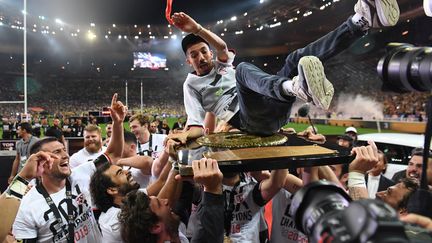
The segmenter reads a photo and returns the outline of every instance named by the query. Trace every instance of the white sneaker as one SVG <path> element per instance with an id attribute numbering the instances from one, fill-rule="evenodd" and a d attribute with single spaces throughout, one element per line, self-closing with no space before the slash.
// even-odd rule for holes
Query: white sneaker
<path id="1" fill-rule="evenodd" d="M 432 17 L 432 0 L 423 0 L 423 6 L 425 13 L 427 16 Z"/>
<path id="2" fill-rule="evenodd" d="M 306 102 L 312 102 L 316 106 L 323 109 L 327 110 L 329 107 L 334 94 L 334 89 L 332 84 L 327 79 L 324 72 L 324 68 L 321 62 L 317 57 L 313 56 L 305 56 L 300 59 L 298 66 L 298 71 L 299 75 L 293 78 L 293 91 L 295 96 Z"/>
<path id="3" fill-rule="evenodd" d="M 394 26 L 398 21 L 400 13 L 399 7 L 396 0 L 358 0 L 354 8 L 355 12 L 359 15 L 363 17 L 368 23 L 369 27 L 380 28 L 386 26 Z"/>

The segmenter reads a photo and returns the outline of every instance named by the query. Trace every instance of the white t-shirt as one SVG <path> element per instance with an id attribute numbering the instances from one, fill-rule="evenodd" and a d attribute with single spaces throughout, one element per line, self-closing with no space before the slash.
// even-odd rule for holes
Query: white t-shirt
<path id="1" fill-rule="evenodd" d="M 296 242 L 304 243 L 308 243 L 308 237 L 306 236 L 296 228 L 293 216 L 289 215 L 289 210 L 291 203 L 291 193 L 285 190 L 286 189 L 282 189 L 273 197 L 272 204 L 272 216 L 273 220 L 272 225 L 271 243 L 298 243 Z"/>
<path id="2" fill-rule="evenodd" d="M 121 237 L 120 228 L 121 226 L 118 219 L 118 216 L 121 210 L 121 209 L 116 207 L 112 207 L 107 210 L 107 212 L 102 212 L 99 218 L 99 223 L 102 233 L 102 237 L 103 243 L 119 243 L 123 242 Z"/>
<path id="3" fill-rule="evenodd" d="M 71 169 L 72 168 L 74 168 L 84 163 L 88 162 L 92 162 L 107 150 L 106 149 L 105 147 L 102 147 L 100 151 L 96 153 L 92 153 L 88 152 L 85 148 L 82 149 L 72 155 L 69 160 Z"/>
<path id="4" fill-rule="evenodd" d="M 375 176 L 374 176 L 370 174 L 369 173 L 368 178 L 367 186 L 368 194 L 370 199 L 374 199 L 376 198 L 376 194 L 378 190 L 380 179 L 381 175 Z"/>
<path id="5" fill-rule="evenodd" d="M 72 175 L 74 179 L 75 182 L 79 184 L 83 191 L 87 191 L 90 192 L 90 189 L 89 189 L 91 177 L 96 170 L 96 165 L 92 162 L 90 163 L 85 163 L 73 169 L 72 170 Z M 89 198 L 89 201 L 91 201 L 91 198 Z"/>
<path id="6" fill-rule="evenodd" d="M 224 121 L 229 121 L 239 109 L 237 97 L 235 71 L 232 65 L 235 56 L 233 52 L 229 52 L 229 57 L 227 62 L 225 63 L 215 60 L 215 66 L 210 73 L 204 76 L 198 76 L 193 73 L 189 73 L 183 85 L 184 100 L 185 110 L 187 114 L 187 121 L 186 126 L 195 125 L 203 126 L 204 117 L 206 112 L 212 112 L 220 119 Z"/>
<path id="7" fill-rule="evenodd" d="M 153 151 L 151 155 L 153 159 L 157 158 L 159 157 L 159 153 L 163 151 L 164 150 L 164 146 L 163 143 L 167 135 L 163 134 L 151 134 L 152 143 L 152 151 Z M 143 144 L 139 144 L 137 147 L 137 154 L 142 151 L 148 151 L 149 149 L 150 141 L 147 142 Z M 144 154 L 147 155 L 147 153 Z"/>
<path id="8" fill-rule="evenodd" d="M 13 227 L 13 233 L 17 239 L 30 239 L 37 238 L 37 242 L 66 242 L 68 225 L 66 220 L 67 214 L 66 187 L 58 192 L 50 195 L 50 196 L 58 209 L 62 217 L 62 222 L 58 223 L 55 216 L 51 210 L 42 194 L 39 193 L 35 186 L 23 197 Z M 71 183 L 72 191 L 72 201 L 75 218 L 75 242 L 80 243 L 88 243 L 101 242 L 101 234 L 93 214 L 91 205 L 89 192 L 83 189 L 81 185 L 74 179 L 74 172 L 69 178 Z"/>
<path id="9" fill-rule="evenodd" d="M 252 177 L 245 175 L 245 177 L 236 188 L 234 199 L 234 210 L 232 214 L 233 216 L 231 222 L 231 230 L 230 237 L 233 243 L 241 243 L 250 242 L 252 243 L 259 242 L 259 235 L 263 225 L 260 223 L 264 221 L 264 208 L 259 206 L 253 199 L 253 189 L 257 183 Z M 229 186 L 223 185 L 223 190 L 227 204 L 229 204 L 230 197 L 233 187 Z"/>
<path id="10" fill-rule="evenodd" d="M 163 152 L 164 148 L 163 142 L 167 136 L 168 135 L 162 134 L 153 134 L 151 135 L 152 143 L 152 149 L 153 151 L 151 155 L 152 155 L 153 160 L 157 159 L 159 156 L 159 154 Z M 135 181 L 139 183 L 140 187 L 141 188 L 145 188 L 152 182 L 156 179 L 156 178 L 151 175 L 149 175 L 143 174 L 141 170 L 136 168 L 131 168 L 130 170 L 133 177 Z M 146 142 L 148 143 L 140 144 L 141 145 L 137 147 L 137 153 L 141 152 L 139 147 L 141 147 L 141 151 L 148 151 L 150 144 L 150 142 Z M 144 154 L 147 155 L 147 153 Z"/>

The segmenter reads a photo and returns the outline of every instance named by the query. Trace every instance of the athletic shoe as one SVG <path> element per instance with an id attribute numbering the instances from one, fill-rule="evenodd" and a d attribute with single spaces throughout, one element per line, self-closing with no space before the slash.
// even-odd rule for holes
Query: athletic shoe
<path id="1" fill-rule="evenodd" d="M 306 102 L 312 102 L 316 106 L 322 109 L 326 110 L 329 108 L 332 98 L 334 94 L 334 89 L 332 84 L 327 79 L 324 72 L 324 68 L 321 62 L 317 57 L 313 56 L 305 56 L 300 59 L 298 66 L 298 71 L 299 75 L 293 78 L 293 91 L 295 96 Z"/>
<path id="2" fill-rule="evenodd" d="M 399 18 L 400 12 L 399 7 L 396 0 L 358 0 L 354 8 L 355 12 L 359 15 L 363 17 L 368 23 L 369 27 L 380 28 L 386 26 L 394 26 L 397 22 Z"/>

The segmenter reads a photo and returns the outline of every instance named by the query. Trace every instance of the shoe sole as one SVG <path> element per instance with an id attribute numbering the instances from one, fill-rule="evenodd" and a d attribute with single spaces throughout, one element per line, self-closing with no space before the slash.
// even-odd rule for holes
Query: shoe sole
<path id="1" fill-rule="evenodd" d="M 308 92 L 312 98 L 313 103 L 320 108 L 327 110 L 329 107 L 334 94 L 334 90 L 333 86 L 330 81 L 327 80 L 324 72 L 324 68 L 321 62 L 317 57 L 313 56 L 305 56 L 300 59 L 299 65 L 306 81 L 308 88 Z"/>
<path id="2" fill-rule="evenodd" d="M 380 21 L 383 26 L 395 26 L 399 19 L 400 12 L 398 4 L 396 0 L 377 0 L 375 1 L 376 11 L 377 13 Z"/>

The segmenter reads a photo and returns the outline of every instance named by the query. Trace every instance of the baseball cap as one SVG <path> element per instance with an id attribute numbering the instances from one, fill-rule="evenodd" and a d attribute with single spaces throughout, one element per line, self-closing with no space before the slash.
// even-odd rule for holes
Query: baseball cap
<path id="1" fill-rule="evenodd" d="M 194 34 L 189 34 L 183 38 L 182 43 L 182 48 L 185 54 L 186 54 L 187 50 L 190 46 L 198 43 L 203 42 L 208 45 L 209 45 L 207 41 L 206 41 L 201 37 Z"/>
<path id="2" fill-rule="evenodd" d="M 357 135 L 357 129 L 356 128 L 351 126 L 351 127 L 346 128 L 345 133 L 352 132 L 356 133 Z"/>

